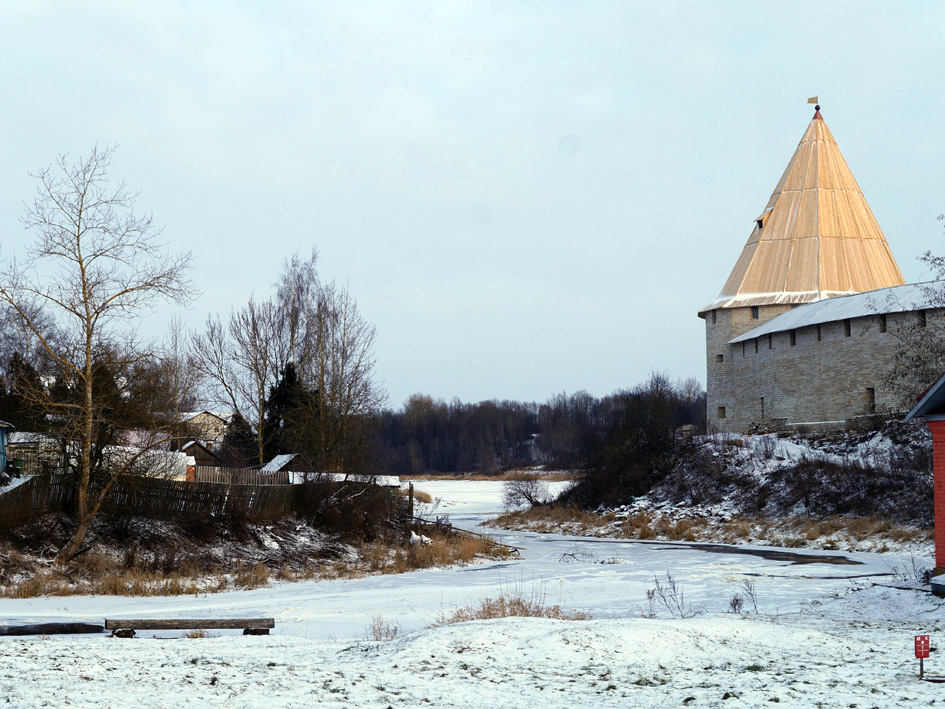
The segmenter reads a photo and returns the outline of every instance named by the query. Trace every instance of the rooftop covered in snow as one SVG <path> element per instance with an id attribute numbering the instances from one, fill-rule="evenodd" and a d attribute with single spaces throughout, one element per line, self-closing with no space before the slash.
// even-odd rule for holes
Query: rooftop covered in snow
<path id="1" fill-rule="evenodd" d="M 298 455 L 294 453 L 292 454 L 281 454 L 276 456 L 261 468 L 259 472 L 277 472 L 281 470 L 292 460 Z"/>
<path id="2" fill-rule="evenodd" d="M 929 291 L 935 287 L 934 281 L 925 283 L 909 284 L 827 299 L 803 305 L 786 312 L 755 328 L 731 340 L 728 344 L 735 344 L 772 333 L 786 331 L 819 324 L 873 315 L 922 310 L 930 307 Z"/>

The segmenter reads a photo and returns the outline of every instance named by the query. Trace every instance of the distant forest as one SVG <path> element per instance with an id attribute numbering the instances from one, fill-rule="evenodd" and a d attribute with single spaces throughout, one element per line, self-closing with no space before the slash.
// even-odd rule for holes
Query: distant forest
<path id="1" fill-rule="evenodd" d="M 705 425 L 705 392 L 694 378 L 673 385 L 664 375 L 655 374 L 644 384 L 597 399 L 583 390 L 570 395 L 560 394 L 543 403 L 496 400 L 468 404 L 456 399 L 448 403 L 419 393 L 410 397 L 401 411 L 383 411 L 376 416 L 372 457 L 379 472 L 407 475 L 461 472 L 488 472 L 535 465 L 564 469 L 583 468 L 597 460 L 616 432 L 625 428 L 629 418 L 660 418 L 661 428 L 670 430 L 689 424 L 702 431 Z"/>

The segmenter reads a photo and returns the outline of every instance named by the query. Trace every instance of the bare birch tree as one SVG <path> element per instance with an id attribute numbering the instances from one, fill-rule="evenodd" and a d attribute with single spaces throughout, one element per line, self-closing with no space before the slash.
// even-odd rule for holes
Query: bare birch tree
<path id="1" fill-rule="evenodd" d="M 317 470 L 348 471 L 363 451 L 370 416 L 387 398 L 373 379 L 375 330 L 361 315 L 347 288 L 320 282 L 316 267 L 317 255 L 314 250 L 308 259 L 287 258 L 273 301 L 250 299 L 246 307 L 232 312 L 226 326 L 217 318 L 209 317 L 204 334 L 193 336 L 192 348 L 219 404 L 227 406 L 249 423 L 255 433 L 259 463 L 265 462 L 265 452 L 275 433 L 272 426 L 281 425 L 280 438 Z M 303 395 L 278 423 L 266 421 L 267 409 L 290 365 Z"/>
<path id="2" fill-rule="evenodd" d="M 306 369 L 300 371 L 301 383 L 316 394 L 310 404 L 297 413 L 299 428 L 305 433 L 301 442 L 313 463 L 321 469 L 344 473 L 353 472 L 362 464 L 366 440 L 370 433 L 371 415 L 386 402 L 386 394 L 374 379 L 376 330 L 360 313 L 355 300 L 347 288 L 331 283 L 321 286 L 314 309 L 317 336 L 311 339 Z"/>
<path id="3" fill-rule="evenodd" d="M 178 440 L 188 434 L 182 430 L 183 413 L 193 411 L 198 401 L 197 393 L 202 379 L 202 374 L 190 347 L 181 318 L 175 315 L 170 324 L 160 355 L 159 377 L 163 384 L 165 397 L 168 401 L 167 413 L 171 420 L 171 429 Z"/>
<path id="4" fill-rule="evenodd" d="M 11 307 L 24 326 L 37 340 L 73 396 L 58 399 L 53 389 L 34 392 L 57 418 L 74 454 L 71 461 L 76 473 L 75 533 L 58 558 L 69 561 L 81 548 L 92 521 L 114 481 L 136 462 L 136 458 L 107 470 L 99 433 L 109 423 L 110 407 L 102 404 L 104 372 L 130 372 L 150 355 L 135 345 L 137 320 L 160 300 L 184 303 L 192 297 L 186 272 L 189 254 L 168 255 L 150 216 L 134 213 L 135 194 L 128 191 L 124 183 L 111 183 L 108 173 L 114 149 L 94 147 L 86 157 L 73 162 L 61 154 L 55 164 L 36 172 L 37 192 L 21 221 L 36 237 L 21 261 L 13 259 L 0 265 L 0 299 Z M 108 479 L 90 496 L 90 482 L 96 473 L 106 473 Z M 52 335 L 49 318 L 61 332 L 60 339 Z"/>
<path id="5" fill-rule="evenodd" d="M 211 316 L 207 319 L 205 332 L 193 336 L 191 345 L 197 368 L 209 385 L 213 401 L 219 405 L 227 407 L 244 419 L 256 432 L 258 460 L 260 464 L 264 463 L 265 447 L 268 437 L 265 420 L 266 404 L 270 391 L 277 383 L 286 361 L 286 345 L 277 307 L 272 301 L 258 301 L 251 297 L 244 308 L 232 311 L 228 323 L 225 328 L 219 317 Z"/>

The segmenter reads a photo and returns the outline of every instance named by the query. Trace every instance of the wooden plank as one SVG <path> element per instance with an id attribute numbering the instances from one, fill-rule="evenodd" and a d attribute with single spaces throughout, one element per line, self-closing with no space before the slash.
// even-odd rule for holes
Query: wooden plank
<path id="1" fill-rule="evenodd" d="M 131 629 L 138 630 L 178 630 L 201 629 L 263 629 L 274 628 L 274 618 L 214 618 L 210 619 L 105 619 L 105 630 Z"/>
<path id="2" fill-rule="evenodd" d="M 101 625 L 82 623 L 43 623 L 14 626 L 0 626 L 0 636 L 42 635 L 67 634 L 100 633 L 106 629 Z"/>

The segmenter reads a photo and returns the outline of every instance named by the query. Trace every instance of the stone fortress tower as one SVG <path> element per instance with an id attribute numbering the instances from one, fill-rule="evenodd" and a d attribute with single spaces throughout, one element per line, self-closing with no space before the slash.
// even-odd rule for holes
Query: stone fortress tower
<path id="1" fill-rule="evenodd" d="M 876 385 L 860 386 L 858 371 L 847 372 L 854 379 L 833 376 L 831 369 L 846 360 L 849 367 L 862 370 L 861 360 L 871 361 L 874 344 L 862 337 L 869 330 L 864 303 L 844 300 L 846 309 L 823 313 L 810 303 L 903 285 L 903 277 L 880 228 L 817 106 L 813 117 L 768 202 L 755 221 L 750 236 L 718 297 L 698 312 L 706 326 L 707 395 L 709 430 L 743 431 L 753 424 L 774 421 L 779 424 L 834 420 L 876 410 Z M 884 314 L 881 329 L 887 330 Z"/>

